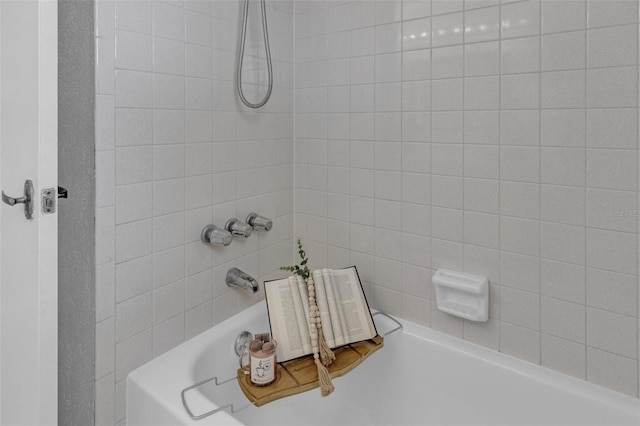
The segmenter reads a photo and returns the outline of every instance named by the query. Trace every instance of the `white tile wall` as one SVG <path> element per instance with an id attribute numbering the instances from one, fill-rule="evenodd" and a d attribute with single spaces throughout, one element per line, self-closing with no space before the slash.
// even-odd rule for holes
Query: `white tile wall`
<path id="1" fill-rule="evenodd" d="M 98 0 L 96 26 L 96 176 L 97 185 L 96 238 L 96 424 L 107 425 L 124 422 L 125 377 L 132 369 L 232 315 L 260 298 L 246 298 L 220 284 L 228 268 L 237 265 L 260 280 L 276 275 L 278 266 L 290 263 L 293 234 L 293 83 L 293 13 L 291 1 L 271 3 L 268 8 L 276 86 L 269 106 L 255 113 L 237 105 L 233 91 L 236 40 L 239 24 L 239 1 Z M 200 229 L 211 222 L 221 226 L 231 217 L 244 218 L 251 210 L 260 212 L 274 219 L 274 229 L 267 235 L 257 234 L 245 242 L 236 242 L 224 249 L 213 249 L 199 242 Z M 247 54 L 255 57 L 257 43 L 256 20 L 250 29 Z M 255 81 L 256 73 L 246 73 L 246 83 Z"/>
<path id="2" fill-rule="evenodd" d="M 301 237 L 315 266 L 357 265 L 369 298 L 378 308 L 482 345 L 636 396 L 638 391 L 638 0 L 425 0 L 274 2 L 268 6 L 276 89 L 267 107 L 255 112 L 239 107 L 233 90 L 239 0 L 96 1 L 96 157 L 97 163 L 96 276 L 96 422 L 105 425 L 124 421 L 124 379 L 130 370 L 254 302 L 220 285 L 227 268 L 237 265 L 262 280 L 290 261 L 294 237 Z M 492 299 L 489 322 L 480 325 L 442 314 L 434 304 L 429 276 L 441 266 L 490 276 Z M 199 243 L 200 228 L 211 222 L 221 225 L 231 216 L 243 217 L 253 209 L 276 219 L 273 232 L 215 250 Z M 255 64 L 259 31 L 251 27 L 247 64 Z M 247 81 L 264 80 L 264 69 L 248 67 Z M 247 84 L 249 95 L 264 89 Z"/>
<path id="3" fill-rule="evenodd" d="M 381 2 L 333 1 L 295 2 L 296 120 L 295 234 L 302 237 L 315 266 L 357 264 L 369 298 L 377 307 L 462 338 L 638 397 L 638 0 L 421 1 L 393 0 Z M 464 321 L 442 314 L 434 305 L 429 276 L 441 266 L 490 276 L 492 300 L 490 319 L 485 325 Z M 343 14 L 341 24 L 326 21 Z M 316 55 L 318 45 L 330 47 Z"/>

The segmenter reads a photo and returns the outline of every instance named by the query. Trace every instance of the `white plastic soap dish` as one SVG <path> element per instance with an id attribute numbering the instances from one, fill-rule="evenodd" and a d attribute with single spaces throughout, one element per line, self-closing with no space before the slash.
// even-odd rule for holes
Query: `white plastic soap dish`
<path id="1" fill-rule="evenodd" d="M 470 320 L 483 322 L 488 320 L 489 292 L 489 282 L 487 277 L 480 276 L 444 269 L 438 269 L 432 278 L 434 284 L 436 289 L 437 303 L 438 308 L 443 312 Z"/>

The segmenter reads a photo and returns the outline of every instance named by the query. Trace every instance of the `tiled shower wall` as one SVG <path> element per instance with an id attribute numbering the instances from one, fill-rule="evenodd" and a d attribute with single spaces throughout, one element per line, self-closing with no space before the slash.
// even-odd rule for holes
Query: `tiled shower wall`
<path id="1" fill-rule="evenodd" d="M 304 238 L 311 261 L 317 266 L 357 265 L 373 304 L 388 312 L 505 353 L 638 397 L 638 1 L 553 0 L 533 1 L 463 0 L 427 1 L 295 1 L 296 119 L 295 158 L 295 234 Z M 429 278 L 440 266 L 489 276 L 491 283 L 490 320 L 486 323 L 468 322 L 438 311 Z"/>
<path id="2" fill-rule="evenodd" d="M 96 175 L 97 189 L 96 232 L 96 425 L 121 423 L 125 416 L 125 377 L 131 370 L 262 298 L 227 289 L 223 278 L 229 267 L 236 266 L 261 280 L 272 276 L 280 265 L 290 263 L 293 231 L 293 25 L 291 1 L 267 2 L 275 77 L 274 93 L 267 107 L 254 112 L 240 106 L 234 94 L 234 77 L 241 3 L 237 1 L 165 1 L 97 0 L 96 7 L 97 78 L 96 93 Z M 222 227 L 231 216 L 243 219 L 253 210 L 274 219 L 273 231 L 254 235 L 220 250 L 200 243 L 200 230 L 210 222 Z M 253 100 L 265 89 L 254 84 L 265 81 L 264 62 L 255 54 L 261 46 L 259 16 L 252 7 L 245 66 L 246 95 Z"/>
<path id="3" fill-rule="evenodd" d="M 275 274 L 279 265 L 290 263 L 294 236 L 302 237 L 314 266 L 357 265 L 372 305 L 421 324 L 632 395 L 638 396 L 638 1 L 553 0 L 535 1 L 460 0 L 426 1 L 267 1 L 276 82 L 273 97 L 265 109 L 250 111 L 240 106 L 233 92 L 240 5 L 238 0 L 97 1 L 96 167 L 97 195 L 96 228 L 96 424 L 111 424 L 124 420 L 124 379 L 130 370 L 258 300 L 221 286 L 226 269 L 236 265 L 262 280 Z M 437 311 L 429 277 L 439 266 L 487 275 L 491 280 L 491 319 L 483 324 L 459 320 Z M 243 219 L 252 209 L 275 219 L 274 230 L 216 250 L 199 243 L 200 230 L 209 222 L 221 226 L 233 215 Z M 246 63 L 249 97 L 264 90 L 264 61 L 256 56 L 261 41 L 253 9 Z M 295 159 L 295 207 L 293 189 L 293 155 Z"/>

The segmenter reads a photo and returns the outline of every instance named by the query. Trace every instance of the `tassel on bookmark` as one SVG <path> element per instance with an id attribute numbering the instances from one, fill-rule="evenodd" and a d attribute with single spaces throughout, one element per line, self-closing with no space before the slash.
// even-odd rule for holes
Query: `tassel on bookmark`
<path id="1" fill-rule="evenodd" d="M 320 356 L 322 363 L 325 367 L 330 365 L 334 361 L 336 357 L 334 353 L 327 344 L 321 327 L 319 326 L 318 328 Z"/>
<path id="2" fill-rule="evenodd" d="M 321 361 L 317 356 L 314 356 L 318 372 L 318 380 L 321 391 L 322 397 L 327 396 L 333 392 L 335 388 L 332 383 L 330 375 L 326 367 L 322 365 Z"/>

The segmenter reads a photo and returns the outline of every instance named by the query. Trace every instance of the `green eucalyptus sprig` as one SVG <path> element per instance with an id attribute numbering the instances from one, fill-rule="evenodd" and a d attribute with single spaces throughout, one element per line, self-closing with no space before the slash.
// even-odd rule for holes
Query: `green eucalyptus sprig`
<path id="1" fill-rule="evenodd" d="M 305 279 L 306 279 L 310 276 L 310 272 L 307 266 L 308 260 L 306 256 L 306 252 L 302 248 L 301 240 L 299 238 L 297 241 L 298 249 L 298 253 L 301 259 L 301 263 L 291 266 L 281 266 L 279 270 L 287 271 L 300 276 Z"/>

